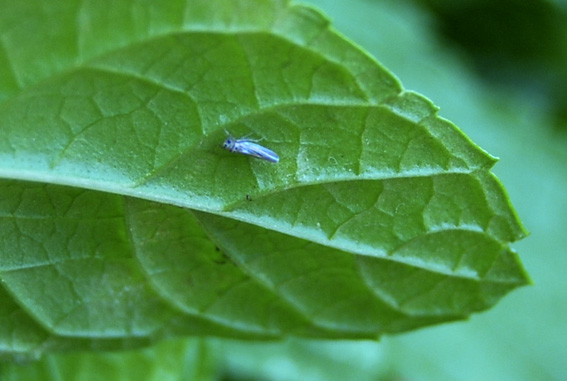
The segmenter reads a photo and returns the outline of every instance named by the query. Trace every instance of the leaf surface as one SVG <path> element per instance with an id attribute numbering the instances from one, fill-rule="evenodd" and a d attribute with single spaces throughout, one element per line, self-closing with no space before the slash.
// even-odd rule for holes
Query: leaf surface
<path id="1" fill-rule="evenodd" d="M 509 243 L 522 238 L 525 233 L 500 183 L 489 170 L 496 160 L 476 146 L 451 123 L 437 116 L 437 108 L 421 95 L 403 90 L 391 73 L 335 32 L 316 10 L 282 1 L 168 1 L 158 6 L 132 0 L 116 2 L 27 2 L 0 16 L 0 72 L 4 82 L 0 90 L 0 195 L 0 270 L 3 312 L 0 339 L 4 353 L 38 354 L 50 349 L 131 347 L 172 335 L 211 335 L 247 338 L 274 338 L 290 335 L 331 338 L 367 338 L 466 317 L 490 307 L 509 291 L 529 281 Z M 237 137 L 250 135 L 279 154 L 281 161 L 275 164 L 221 150 L 227 131 Z"/>

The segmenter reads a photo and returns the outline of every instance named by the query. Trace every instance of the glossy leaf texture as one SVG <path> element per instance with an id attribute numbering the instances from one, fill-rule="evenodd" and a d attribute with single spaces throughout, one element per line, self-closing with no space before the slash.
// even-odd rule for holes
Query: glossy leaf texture
<path id="1" fill-rule="evenodd" d="M 426 98 L 403 89 L 393 75 L 331 28 L 328 20 L 314 9 L 280 0 L 149 1 L 47 1 L 1 3 L 0 22 L 0 178 L 0 309 L 0 351 L 7 355 L 36 355 L 51 350 L 123 348 L 142 345 L 166 337 L 196 334 L 269 340 L 289 335 L 330 338 L 371 338 L 462 318 L 492 306 L 507 292 L 529 282 L 517 256 L 508 245 L 526 235 L 501 185 L 489 170 L 496 161 L 437 113 L 437 108 Z M 277 164 L 224 151 L 221 147 L 227 131 L 237 137 L 249 135 L 281 156 Z"/>

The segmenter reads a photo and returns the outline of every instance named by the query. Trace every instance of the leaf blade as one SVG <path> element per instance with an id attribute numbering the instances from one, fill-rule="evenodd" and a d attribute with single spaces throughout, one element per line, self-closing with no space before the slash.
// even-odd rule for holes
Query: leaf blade
<path id="1" fill-rule="evenodd" d="M 171 335 L 197 334 L 269 339 L 285 335 L 325 337 L 372 337 L 464 317 L 489 307 L 510 290 L 527 282 L 527 276 L 508 244 L 526 235 L 502 188 L 489 170 L 496 160 L 474 144 L 453 125 L 437 116 L 437 108 L 423 96 L 403 90 L 394 76 L 331 29 L 328 21 L 314 10 L 282 1 L 220 2 L 169 2 L 167 7 L 145 8 L 135 1 L 107 5 L 89 2 L 59 10 L 62 24 L 52 31 L 58 44 L 41 67 L 23 64 L 45 37 L 40 33 L 26 44 L 26 29 L 10 29 L 6 14 L 0 20 L 7 58 L 22 65 L 15 72 L 0 58 L 0 71 L 18 79 L 17 91 L 9 82 L 1 91 L 0 177 L 25 181 L 2 181 L 0 185 L 9 197 L 3 201 L 0 220 L 6 237 L 0 274 L 7 291 L 48 335 L 39 351 L 76 345 L 135 345 Z M 220 150 L 226 129 L 236 135 L 256 134 L 282 157 L 277 166 Z M 237 266 L 224 261 L 213 248 L 215 241 Z M 247 241 L 252 237 L 272 249 L 261 252 Z M 38 209 L 45 214 L 34 220 L 21 211 Z M 176 248 L 160 259 L 160 246 Z M 291 260 L 279 246 L 296 249 Z M 249 264 L 253 254 L 266 265 Z M 39 30 L 53 26 L 38 18 Z M 51 184 L 43 186 L 26 182 L 31 180 Z M 38 12 L 24 7 L 15 12 Z M 192 212 L 163 204 L 182 206 Z"/>

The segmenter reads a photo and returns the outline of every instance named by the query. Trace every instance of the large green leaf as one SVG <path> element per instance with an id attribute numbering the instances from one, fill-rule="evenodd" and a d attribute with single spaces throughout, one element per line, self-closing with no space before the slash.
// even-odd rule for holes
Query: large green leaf
<path id="1" fill-rule="evenodd" d="M 4 354 L 38 354 L 51 349 L 134 347 L 162 337 L 190 334 L 250 338 L 275 338 L 287 335 L 332 338 L 372 337 L 457 319 L 490 307 L 513 288 L 527 283 L 527 277 L 509 244 L 525 234 L 498 180 L 489 171 L 496 160 L 472 143 L 451 123 L 438 117 L 436 107 L 420 95 L 405 91 L 390 73 L 331 29 L 327 20 L 314 10 L 282 1 L 242 0 L 144 2 L 140 0 L 109 2 L 49 1 L 0 4 L 0 75 L 0 130 L 0 246 L 1 309 L 0 342 Z M 226 130 L 237 136 L 251 134 L 280 155 L 281 161 L 275 164 L 221 150 Z"/>

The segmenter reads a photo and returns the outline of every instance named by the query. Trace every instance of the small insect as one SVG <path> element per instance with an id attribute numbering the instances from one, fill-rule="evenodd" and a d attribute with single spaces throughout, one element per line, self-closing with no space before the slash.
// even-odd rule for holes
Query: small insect
<path id="1" fill-rule="evenodd" d="M 279 156 L 274 152 L 256 143 L 258 141 L 244 138 L 237 139 L 229 135 L 227 139 L 223 142 L 223 148 L 231 152 L 235 152 L 254 157 L 262 159 L 270 162 L 275 163 L 279 162 Z"/>

